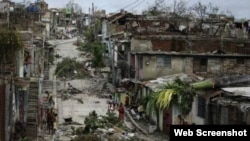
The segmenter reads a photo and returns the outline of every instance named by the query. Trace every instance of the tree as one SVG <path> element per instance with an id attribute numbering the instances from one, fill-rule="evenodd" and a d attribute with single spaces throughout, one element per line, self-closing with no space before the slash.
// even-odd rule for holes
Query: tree
<path id="1" fill-rule="evenodd" d="M 10 60 L 12 57 L 12 60 L 15 52 L 15 51 L 23 47 L 23 44 L 21 40 L 20 36 L 16 31 L 12 30 L 1 30 L 0 33 L 0 53 L 1 51 L 0 55 L 0 59 L 2 60 L 6 59 L 6 61 L 12 61 Z"/>
<path id="2" fill-rule="evenodd" d="M 197 3 L 193 6 L 192 6 L 190 10 L 193 11 L 196 16 L 198 16 L 198 18 L 200 18 L 202 20 L 205 18 L 207 10 L 207 6 L 202 4 L 203 3 L 199 2 Z"/>
<path id="3" fill-rule="evenodd" d="M 187 2 L 184 0 L 179 0 L 177 3 L 177 0 L 174 0 L 174 8 L 173 12 L 178 15 L 180 16 L 187 13 L 188 9 L 187 6 Z"/>
<path id="4" fill-rule="evenodd" d="M 92 66 L 97 68 L 101 68 L 105 66 L 103 58 L 104 48 L 101 43 L 102 42 L 97 42 L 99 41 L 92 43 L 91 45 L 93 57 L 92 60 Z"/>
<path id="5" fill-rule="evenodd" d="M 153 5 L 148 8 L 149 9 L 143 12 L 144 13 L 148 14 L 146 15 L 154 16 L 158 16 L 164 12 L 167 12 L 169 9 L 170 8 L 166 6 L 164 2 L 166 1 L 164 0 L 155 0 L 155 1 L 154 5 Z"/>
<path id="6" fill-rule="evenodd" d="M 192 108 L 193 99 L 194 101 L 194 96 L 196 95 L 195 91 L 188 83 L 184 82 L 179 79 L 177 79 L 172 83 L 168 84 L 161 90 L 148 95 L 148 96 L 144 98 L 143 103 L 144 106 L 147 111 L 153 111 L 156 113 L 157 121 L 157 127 L 159 130 L 159 112 L 164 110 L 170 107 L 170 105 L 175 105 L 179 108 L 183 115 L 188 115 Z"/>
<path id="7" fill-rule="evenodd" d="M 211 3 L 209 3 L 207 7 L 208 7 L 208 14 L 218 14 L 219 8 L 219 7 L 214 5 Z"/>
<path id="8" fill-rule="evenodd" d="M 96 20 L 92 25 L 91 27 L 86 30 L 84 34 L 85 40 L 85 42 L 81 44 L 80 50 L 83 51 L 90 52 L 92 55 L 93 56 L 92 61 L 92 66 L 96 68 L 100 68 L 105 66 L 103 56 L 104 51 L 104 47 L 100 41 L 96 38 L 96 36 L 99 32 L 101 29 L 101 24 L 100 20 Z"/>

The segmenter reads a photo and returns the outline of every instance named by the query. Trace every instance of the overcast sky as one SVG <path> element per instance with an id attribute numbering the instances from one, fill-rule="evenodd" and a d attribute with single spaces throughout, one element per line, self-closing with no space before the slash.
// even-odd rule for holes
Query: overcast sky
<path id="1" fill-rule="evenodd" d="M 75 2 L 73 3 L 78 3 L 82 8 L 83 12 L 88 13 L 90 7 L 91 8 L 92 7 L 92 3 L 93 3 L 96 9 L 101 10 L 101 9 L 106 10 L 106 13 L 114 12 L 118 12 L 120 9 L 124 9 L 128 11 L 140 13 L 143 10 L 148 9 L 148 7 L 153 5 L 155 1 L 156 0 L 72 0 Z M 214 5 L 218 6 L 220 10 L 225 12 L 223 13 L 225 13 L 229 10 L 237 19 L 245 18 L 250 19 L 250 0 L 185 0 L 188 4 L 189 5 L 193 5 L 196 3 L 200 2 L 203 4 L 207 4 L 210 2 Z M 62 8 L 71 0 L 44 0 L 49 4 L 49 8 Z M 171 6 L 174 0 L 165 0 L 166 4 Z M 17 2 L 21 2 L 25 1 L 25 0 L 12 0 L 13 1 Z M 27 1 L 35 2 L 37 0 L 26 0 Z"/>

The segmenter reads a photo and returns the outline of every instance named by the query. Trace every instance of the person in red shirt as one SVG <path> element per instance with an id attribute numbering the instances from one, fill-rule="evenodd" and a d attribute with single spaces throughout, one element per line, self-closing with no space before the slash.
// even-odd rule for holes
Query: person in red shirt
<path id="1" fill-rule="evenodd" d="M 118 110 L 119 115 L 118 116 L 120 120 L 124 120 L 124 108 L 122 103 L 120 103 Z"/>

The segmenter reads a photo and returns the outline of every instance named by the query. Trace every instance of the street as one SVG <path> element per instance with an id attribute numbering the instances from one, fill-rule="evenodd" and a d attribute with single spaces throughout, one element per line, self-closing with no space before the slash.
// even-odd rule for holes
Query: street
<path id="1" fill-rule="evenodd" d="M 66 57 L 73 58 L 77 58 L 77 61 L 82 61 L 87 59 L 79 56 L 79 51 L 75 48 L 78 48 L 73 44 L 78 38 L 71 38 L 73 39 L 61 40 L 54 40 L 50 42 L 56 45 L 55 50 L 55 54 L 62 56 L 56 60 L 55 59 L 55 64 L 51 66 L 50 71 L 50 80 L 54 80 L 56 84 L 53 89 L 56 94 L 54 98 L 55 104 L 55 108 L 58 114 L 57 121 L 57 130 L 54 136 L 47 134 L 43 134 L 43 138 L 48 141 L 54 139 L 54 140 L 67 141 L 71 140 L 73 137 L 70 135 L 72 131 L 71 127 L 73 126 L 77 128 L 79 127 L 83 127 L 84 121 L 84 117 L 88 116 L 91 111 L 95 110 L 98 115 L 106 115 L 107 110 L 108 108 L 107 99 L 97 97 L 93 91 L 99 85 L 97 79 L 93 78 L 89 79 L 73 80 L 66 80 L 66 82 L 61 81 L 56 79 L 55 74 L 54 76 L 54 71 L 58 62 L 62 61 L 62 59 Z M 63 100 L 59 91 L 67 89 L 68 85 L 65 88 L 65 83 L 68 84 L 69 83 L 75 88 L 83 92 L 82 93 L 77 94 L 66 100 Z M 65 120 L 63 119 L 71 117 L 75 124 L 65 125 Z M 82 104 L 76 99 L 80 99 L 84 102 Z"/>
<path id="2" fill-rule="evenodd" d="M 80 79 L 76 79 L 66 78 L 66 82 L 61 79 L 57 79 L 54 73 L 56 68 L 56 64 L 66 57 L 75 58 L 79 61 L 83 61 L 88 58 L 81 57 L 79 52 L 76 46 L 72 44 L 78 39 L 76 38 L 72 38 L 74 39 L 60 40 L 49 41 L 57 46 L 55 48 L 55 53 L 61 56 L 60 58 L 56 59 L 54 65 L 50 66 L 49 77 L 53 82 L 53 94 L 55 103 L 54 108 L 57 114 L 57 125 L 56 129 L 55 134 L 48 134 L 48 131 L 44 130 L 41 131 L 40 140 L 43 141 L 69 141 L 75 138 L 75 135 L 72 135 L 72 130 L 79 128 L 84 128 L 84 123 L 85 117 L 89 116 L 89 112 L 96 111 L 97 115 L 106 115 L 108 108 L 108 98 L 104 98 L 100 95 L 107 95 L 111 92 L 104 88 L 100 88 L 102 84 L 107 79 L 97 76 L 92 78 Z M 159 141 L 163 141 L 163 137 L 159 135 L 145 135 L 141 132 L 137 132 L 136 135 L 139 138 L 144 141 Z M 66 92 L 70 86 L 80 91 L 80 93 L 70 95 L 67 99 L 63 98 L 64 92 Z M 133 130 L 135 128 L 129 120 L 125 116 L 124 125 Z M 66 122 L 66 119 L 70 119 L 73 121 L 69 123 Z M 114 110 L 115 113 L 118 117 L 118 110 Z"/>

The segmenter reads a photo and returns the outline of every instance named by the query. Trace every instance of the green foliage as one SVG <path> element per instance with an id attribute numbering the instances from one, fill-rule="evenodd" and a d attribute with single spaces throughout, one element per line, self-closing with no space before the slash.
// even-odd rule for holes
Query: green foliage
<path id="1" fill-rule="evenodd" d="M 144 13 L 148 16 L 158 16 L 165 11 L 165 8 L 163 2 L 164 4 L 164 0 L 155 0 L 155 3 L 151 6 L 148 8 L 149 9 L 143 12 Z"/>
<path id="2" fill-rule="evenodd" d="M 100 42 L 93 42 L 95 43 L 91 44 L 92 52 L 93 56 L 92 61 L 92 66 L 97 68 L 101 68 L 105 66 L 103 57 L 104 49 L 104 48 Z"/>
<path id="3" fill-rule="evenodd" d="M 5 57 L 8 59 L 12 57 L 13 57 L 14 54 L 16 50 L 17 50 L 23 47 L 23 44 L 21 39 L 19 35 L 16 31 L 10 30 L 1 30 L 0 33 L 0 48 L 1 52 L 0 55 L 0 59 L 2 59 L 3 55 L 7 55 Z"/>
<path id="4" fill-rule="evenodd" d="M 84 127 L 80 127 L 76 129 L 76 135 L 80 135 L 84 133 Z"/>
<path id="5" fill-rule="evenodd" d="M 146 109 L 148 111 L 157 111 L 155 110 L 159 108 L 157 104 L 156 105 L 157 98 L 159 94 L 159 92 L 152 92 L 154 93 L 150 94 L 143 99 L 143 105 L 144 109 Z"/>
<path id="6" fill-rule="evenodd" d="M 108 116 L 98 116 L 96 112 L 95 111 L 91 111 L 93 112 L 90 112 L 88 117 L 85 118 L 84 122 L 85 126 L 84 133 L 92 133 L 98 128 L 108 128 L 120 122 L 120 121 L 116 115 L 112 112 L 108 112 L 107 115 Z"/>
<path id="7" fill-rule="evenodd" d="M 88 75 L 81 69 L 83 68 L 83 64 L 77 61 L 76 60 L 75 58 L 71 59 L 73 58 L 63 58 L 63 60 L 57 64 L 56 70 L 55 71 L 55 75 L 59 78 L 64 76 L 67 77 L 72 77 L 72 76 L 76 78 L 84 78 Z M 77 74 L 74 74 L 74 71 L 77 71 Z"/>
<path id="8" fill-rule="evenodd" d="M 150 16 L 156 16 L 161 14 L 161 13 L 160 9 L 159 11 L 157 7 L 154 6 L 152 7 L 147 11 L 147 15 Z"/>
<path id="9" fill-rule="evenodd" d="M 95 40 L 95 38 L 94 29 L 90 28 L 84 32 L 84 36 L 87 42 L 94 42 Z"/>
<path id="10" fill-rule="evenodd" d="M 179 79 L 176 79 L 174 83 L 167 86 L 170 88 L 173 88 L 175 90 L 176 94 L 173 98 L 172 103 L 176 105 L 180 108 L 181 111 L 183 115 L 189 114 L 192 108 L 192 104 L 194 100 L 195 95 L 196 95 L 195 91 L 189 84 L 184 82 Z"/>
<path id="11" fill-rule="evenodd" d="M 84 39 L 85 37 L 84 42 L 80 43 L 78 50 L 87 52 L 91 52 L 91 45 L 94 41 L 95 43 L 95 37 L 94 30 L 91 28 L 87 28 L 89 29 L 85 30 L 84 35 Z"/>
<path id="12" fill-rule="evenodd" d="M 158 94 L 158 95 L 156 103 L 160 110 L 164 110 L 164 109 L 168 108 L 171 103 L 171 102 L 173 98 L 175 94 L 176 96 L 176 91 L 172 88 L 168 88 L 163 90 Z"/>
<path id="13" fill-rule="evenodd" d="M 30 141 L 32 140 L 27 137 L 22 137 L 24 138 L 21 138 L 17 141 Z"/>
<path id="14" fill-rule="evenodd" d="M 99 141 L 100 140 L 97 135 L 93 134 L 87 134 L 85 135 L 81 135 L 79 136 L 75 139 L 72 141 Z"/>
<path id="15" fill-rule="evenodd" d="M 206 89 L 210 89 L 213 88 L 215 84 L 213 80 L 203 80 L 205 81 L 196 82 L 192 84 L 192 87 L 197 90 L 199 90 L 204 89 L 202 90 Z"/>
<path id="16" fill-rule="evenodd" d="M 96 112 L 97 111 L 91 111 L 93 112 L 89 113 L 89 116 L 85 118 L 84 122 L 85 126 L 85 132 L 91 133 L 95 131 L 96 129 L 100 127 L 101 128 L 105 127 L 104 126 L 103 122 L 100 120 L 98 120 L 98 116 Z"/>
<path id="17" fill-rule="evenodd" d="M 156 92 L 154 92 L 143 99 L 143 102 L 144 108 L 145 106 L 148 111 L 154 110 L 152 111 L 158 112 L 159 110 L 163 110 L 169 107 L 170 104 L 174 104 L 178 106 L 183 114 L 187 114 L 191 111 L 192 107 L 193 99 L 194 101 L 194 96 L 196 95 L 195 91 L 191 86 L 190 88 L 189 84 L 184 82 L 179 79 L 176 79 L 174 83 L 168 84 L 166 86 L 163 90 Z"/>
<path id="18" fill-rule="evenodd" d="M 94 29 L 93 27 L 86 30 L 84 34 L 85 38 L 85 42 L 80 44 L 79 51 L 91 52 L 93 57 L 92 60 L 92 67 L 101 68 L 105 66 L 103 58 L 104 48 L 102 45 L 103 44 L 95 39 L 95 34 L 98 34 L 94 32 L 98 31 L 97 30 L 101 29 L 100 22 L 101 21 L 96 21 Z"/>
<path id="19" fill-rule="evenodd" d="M 106 117 L 102 117 L 105 118 L 109 123 L 116 124 L 120 121 L 119 119 L 114 112 L 107 112 L 106 116 L 107 115 Z"/>
<path id="20" fill-rule="evenodd" d="M 83 42 L 85 43 L 80 43 L 79 47 L 77 48 L 79 51 L 90 52 L 91 52 L 91 43 L 89 42 Z"/>

